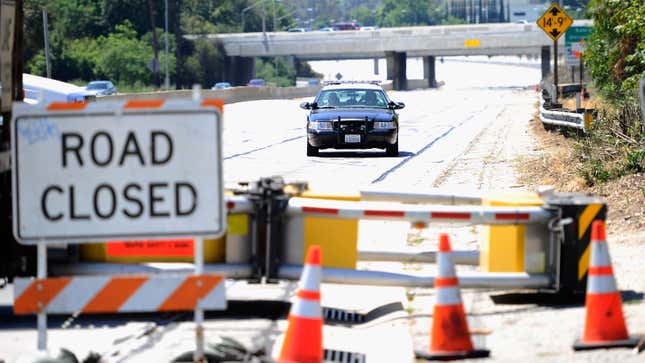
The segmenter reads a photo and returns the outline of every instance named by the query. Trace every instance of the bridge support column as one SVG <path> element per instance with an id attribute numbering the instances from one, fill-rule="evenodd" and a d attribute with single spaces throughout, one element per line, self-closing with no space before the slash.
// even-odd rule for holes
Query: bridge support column
<path id="1" fill-rule="evenodd" d="M 428 80 L 428 88 L 436 88 L 437 86 L 435 67 L 435 56 L 423 56 L 423 78 Z"/>
<path id="2" fill-rule="evenodd" d="M 234 86 L 242 86 L 247 84 L 255 75 L 255 58 L 252 57 L 231 56 L 233 57 L 226 57 L 225 72 L 226 73 L 225 80 L 229 82 Z"/>
<path id="3" fill-rule="evenodd" d="M 374 61 L 374 75 L 378 75 L 379 73 L 379 58 L 374 58 L 373 63 Z"/>
<path id="4" fill-rule="evenodd" d="M 543 46 L 541 49 L 541 64 L 542 80 L 546 79 L 550 73 L 551 72 L 550 68 L 551 48 L 550 46 Z"/>
<path id="5" fill-rule="evenodd" d="M 393 90 L 403 90 L 407 89 L 407 81 L 406 68 L 407 56 L 405 52 L 386 52 L 387 72 L 387 79 L 393 81 Z"/>

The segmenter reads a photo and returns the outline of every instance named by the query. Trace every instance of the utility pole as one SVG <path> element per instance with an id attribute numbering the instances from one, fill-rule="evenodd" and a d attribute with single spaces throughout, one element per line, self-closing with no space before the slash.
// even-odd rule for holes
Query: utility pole
<path id="1" fill-rule="evenodd" d="M 276 11 L 276 7 L 275 2 L 277 0 L 272 0 L 272 4 L 273 20 L 273 32 L 277 32 L 278 31 L 277 28 Z"/>
<path id="2" fill-rule="evenodd" d="M 47 78 L 51 78 L 51 69 L 50 52 L 48 36 L 48 16 L 46 8 L 42 8 L 43 25 L 44 45 L 44 49 L 46 64 L 46 72 Z"/>
<path id="3" fill-rule="evenodd" d="M 263 36 L 264 47 L 268 52 L 268 41 L 266 31 L 266 1 L 262 0 L 262 28 Z"/>
<path id="4" fill-rule="evenodd" d="M 262 30 L 264 38 L 266 39 L 266 2 L 264 1 L 262 1 Z"/>
<path id="5" fill-rule="evenodd" d="M 168 22 L 168 0 L 165 0 L 165 77 L 164 86 L 167 91 L 170 87 L 169 70 L 169 45 Z"/>
<path id="6" fill-rule="evenodd" d="M 153 52 L 154 54 L 152 70 L 154 74 L 155 87 L 160 88 L 161 85 L 159 59 L 158 55 L 159 51 L 158 47 L 158 39 L 156 29 L 156 25 L 154 11 L 153 0 L 148 0 L 149 15 L 150 19 L 150 24 L 153 37 Z"/>

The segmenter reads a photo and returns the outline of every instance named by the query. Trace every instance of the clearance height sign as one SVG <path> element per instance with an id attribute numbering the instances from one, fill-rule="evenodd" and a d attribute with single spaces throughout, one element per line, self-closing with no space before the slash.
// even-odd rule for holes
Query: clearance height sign
<path id="1" fill-rule="evenodd" d="M 216 102 L 160 101 L 131 101 L 126 103 L 108 102 L 65 104 L 52 104 L 43 108 L 21 105 L 15 109 L 12 130 L 13 142 L 14 234 L 22 243 L 33 244 L 41 241 L 74 242 L 104 241 L 108 239 L 137 239 L 181 236 L 219 237 L 224 233 L 225 221 L 221 167 L 221 115 Z"/>

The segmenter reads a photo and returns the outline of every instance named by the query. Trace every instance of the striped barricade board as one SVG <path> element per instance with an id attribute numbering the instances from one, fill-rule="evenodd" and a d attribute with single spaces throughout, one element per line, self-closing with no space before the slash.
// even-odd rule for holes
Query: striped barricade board
<path id="1" fill-rule="evenodd" d="M 45 313 L 50 314 L 150 312 L 206 310 L 223 310 L 227 307 L 224 276 L 213 274 L 192 275 L 188 274 L 153 274 L 155 275 L 91 276 L 61 277 L 41 279 L 29 278 L 15 278 L 14 309 L 15 314 L 30 314 Z"/>

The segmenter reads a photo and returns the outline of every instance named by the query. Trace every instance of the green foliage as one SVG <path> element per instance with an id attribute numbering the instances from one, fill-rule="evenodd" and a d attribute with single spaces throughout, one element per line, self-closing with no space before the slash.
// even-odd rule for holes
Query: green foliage
<path id="1" fill-rule="evenodd" d="M 645 77 L 645 7 L 642 0 L 596 0 L 591 3 L 590 12 L 594 19 L 594 30 L 591 36 L 587 52 L 584 57 L 596 86 L 607 100 L 615 104 L 635 101 L 637 85 L 640 78 Z"/>
<path id="2" fill-rule="evenodd" d="M 295 85 L 296 75 L 296 70 L 290 63 L 289 59 L 285 57 L 276 57 L 275 59 L 271 58 L 256 58 L 255 66 L 256 68 L 256 77 L 264 79 L 268 84 L 280 87 L 293 86 Z"/>
<path id="3" fill-rule="evenodd" d="M 186 83 L 191 84 L 199 84 L 206 88 L 211 87 L 215 82 L 224 78 L 223 69 L 224 71 L 224 59 L 223 52 L 217 49 L 213 43 L 204 39 L 199 39 L 195 41 L 195 49 L 192 55 L 188 56 L 185 62 L 185 73 Z"/>
<path id="4" fill-rule="evenodd" d="M 581 162 L 579 169 L 580 175 L 584 178 L 586 183 L 590 186 L 631 174 L 645 171 L 645 134 L 639 125 L 635 125 L 624 132 L 620 131 L 621 125 L 626 117 L 632 119 L 633 115 L 625 115 L 625 109 L 606 105 L 600 108 L 592 124 L 592 128 L 588 136 L 579 139 L 576 145 L 576 154 Z M 637 108 L 632 105 L 627 107 L 628 112 L 635 113 Z"/>
<path id="5" fill-rule="evenodd" d="M 641 119 L 641 112 L 637 94 L 638 81 L 645 76 L 645 7 L 642 0 L 595 0 L 590 3 L 590 13 L 594 20 L 594 27 L 584 58 L 596 88 L 605 102 L 600 107 L 589 137 L 579 141 L 578 155 L 582 161 L 580 172 L 589 186 L 620 177 L 624 175 L 645 171 L 645 128 Z"/>
<path id="6" fill-rule="evenodd" d="M 127 19 L 122 25 L 117 25 L 114 32 L 105 37 L 99 37 L 98 42 L 99 51 L 96 58 L 95 76 L 102 79 L 108 79 L 116 81 L 118 83 L 125 83 L 137 80 L 146 83 L 151 82 L 151 72 L 147 69 L 147 65 L 153 58 L 153 50 L 151 45 L 145 43 L 138 38 L 135 30 Z"/>

